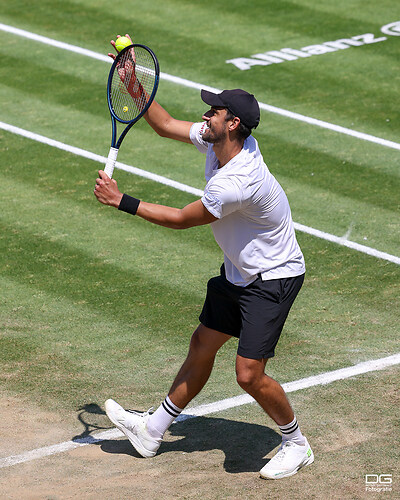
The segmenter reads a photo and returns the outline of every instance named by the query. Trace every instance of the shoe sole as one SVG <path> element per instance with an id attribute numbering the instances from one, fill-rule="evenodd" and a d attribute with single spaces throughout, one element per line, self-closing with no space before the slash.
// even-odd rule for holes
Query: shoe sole
<path id="1" fill-rule="evenodd" d="M 309 457 L 303 462 L 295 469 L 293 471 L 289 471 L 285 473 L 278 474 L 274 476 L 263 475 L 260 470 L 260 474 L 261 478 L 266 479 L 275 480 L 284 478 L 289 477 L 295 474 L 302 468 L 311 465 L 314 461 L 314 455 L 311 449 L 311 456 Z"/>
<path id="2" fill-rule="evenodd" d="M 107 416 L 111 421 L 129 440 L 132 445 L 141 456 L 145 458 L 150 458 L 155 456 L 157 452 L 152 452 L 143 447 L 140 442 L 136 435 L 132 433 L 125 427 L 120 424 L 117 419 L 113 418 L 112 411 L 107 409 L 107 401 L 105 407 Z"/>

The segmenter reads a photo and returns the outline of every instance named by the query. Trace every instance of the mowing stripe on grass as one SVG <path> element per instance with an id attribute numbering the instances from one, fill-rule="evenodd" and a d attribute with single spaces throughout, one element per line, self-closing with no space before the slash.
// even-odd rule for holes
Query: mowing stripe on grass
<path id="1" fill-rule="evenodd" d="M 400 150 L 400 144 L 395 142 L 350 129 L 345 127 L 320 120 L 264 103 L 259 102 L 260 109 L 296 120 L 357 138 L 378 144 L 387 147 Z M 108 56 L 77 46 L 62 42 L 24 30 L 0 23 L 0 30 L 53 46 L 65 50 L 73 52 L 112 64 L 112 61 Z M 221 93 L 220 89 L 215 88 L 162 72 L 159 73 L 161 78 L 176 84 L 199 90 L 204 89 L 216 93 Z"/>
<path id="2" fill-rule="evenodd" d="M 359 363 L 359 364 L 286 383 L 282 385 L 286 393 L 288 393 L 330 383 L 374 371 L 381 370 L 400 364 L 400 352 L 391 356 L 383 358 Z M 97 433 L 95 435 L 68 441 L 57 444 L 36 449 L 17 455 L 7 457 L 0 459 L 0 468 L 4 468 L 26 462 L 64 452 L 69 451 L 82 446 L 99 443 L 103 441 L 122 437 L 123 433 L 117 429 L 112 429 Z M 247 394 L 242 395 L 187 409 L 176 421 L 180 421 L 219 412 L 228 409 L 255 402 L 253 398 Z"/>
<path id="3" fill-rule="evenodd" d="M 10 132 L 50 146 L 94 161 L 99 163 L 106 164 L 107 158 L 92 152 L 57 141 L 52 139 L 14 126 L 0 121 L 0 128 Z M 203 196 L 203 191 L 170 179 L 164 177 L 117 161 L 116 168 L 117 168 L 128 172 L 154 181 L 159 183 L 164 184 L 182 191 L 199 196 Z"/>
<path id="4" fill-rule="evenodd" d="M 344 237 L 340 237 L 294 222 L 294 226 L 297 231 L 303 232 L 318 238 L 323 239 L 377 258 L 385 260 L 396 264 L 400 264 L 400 257 L 395 256 L 349 240 Z M 63 143 L 0 121 L 0 128 L 10 132 L 39 142 L 103 164 L 107 161 L 106 157 L 72 146 Z M 116 168 L 117 168 L 128 172 L 151 180 L 200 197 L 204 194 L 201 190 L 173 180 L 117 161 Z"/>

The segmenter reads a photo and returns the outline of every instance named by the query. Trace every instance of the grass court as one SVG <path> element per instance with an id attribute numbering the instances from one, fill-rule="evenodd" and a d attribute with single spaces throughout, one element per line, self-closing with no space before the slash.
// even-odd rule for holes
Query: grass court
<path id="1" fill-rule="evenodd" d="M 109 40 L 129 32 L 137 43 L 149 45 L 158 56 L 162 73 L 220 89 L 241 88 L 254 93 L 259 102 L 378 138 L 372 142 L 262 109 L 255 135 L 268 167 L 287 192 L 295 223 L 342 239 L 336 243 L 302 231 L 296 233 L 306 259 L 307 278 L 290 314 L 273 360 L 268 363 L 268 373 L 282 384 L 398 353 L 399 269 L 399 88 L 400 14 L 395 2 L 285 0 L 278 2 L 224 0 L 196 2 L 185 0 L 138 2 L 80 0 L 29 2 L 23 1 L 0 6 L 0 23 L 104 55 L 110 50 Z M 208 226 L 178 232 L 153 225 L 99 204 L 92 193 L 100 162 L 37 141 L 37 135 L 102 156 L 108 155 L 111 127 L 106 100 L 106 81 L 110 65 L 99 59 L 8 32 L 0 28 L 1 83 L 0 146 L 2 168 L 0 207 L 0 394 L 1 400 L 0 459 L 113 428 L 104 413 L 104 401 L 110 397 L 127 406 L 141 411 L 160 404 L 184 358 L 203 303 L 207 280 L 218 272 L 223 257 Z M 175 423 L 154 460 L 139 459 L 126 439 L 115 439 L 1 468 L 0 487 L 6 499 L 122 498 L 285 499 L 310 498 L 365 499 L 397 496 L 400 488 L 398 444 L 399 367 L 394 366 L 288 394 L 315 454 L 315 463 L 291 478 L 267 483 L 257 474 L 280 441 L 276 426 L 254 403 Z M 193 146 L 159 138 L 143 119 L 134 126 L 121 146 L 118 161 L 200 190 L 204 188 L 204 158 Z M 180 207 L 195 200 L 197 196 L 118 169 L 114 175 L 121 190 L 146 201 Z M 242 394 L 234 375 L 235 340 L 230 341 L 220 350 L 210 382 L 192 403 L 193 407 Z M 205 110 L 199 90 L 162 77 L 156 99 L 176 118 L 199 122 Z M 242 70 L 228 60 L 243 58 L 268 62 L 253 56 L 284 48 L 320 53 Z M 347 40 L 367 34 L 369 43 L 323 52 L 331 41 Z M 391 483 L 366 485 L 366 475 L 390 475 Z M 342 245 L 346 240 L 373 250 L 372 254 Z M 12 132 L 9 125 L 36 134 L 32 139 Z"/>

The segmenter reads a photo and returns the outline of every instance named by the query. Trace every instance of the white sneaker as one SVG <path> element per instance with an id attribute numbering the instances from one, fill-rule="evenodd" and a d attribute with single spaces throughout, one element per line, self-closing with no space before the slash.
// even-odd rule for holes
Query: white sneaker
<path id="1" fill-rule="evenodd" d="M 307 439 L 304 446 L 299 445 L 289 440 L 284 443 L 282 443 L 278 451 L 274 456 L 260 471 L 261 477 L 265 479 L 278 479 L 291 476 L 297 473 L 300 468 L 310 465 L 314 462 L 314 455 L 309 445 Z"/>
<path id="2" fill-rule="evenodd" d="M 108 399 L 105 403 L 105 407 L 107 415 L 117 428 L 123 432 L 140 455 L 146 458 L 153 457 L 156 453 L 162 441 L 163 440 L 154 438 L 147 432 L 147 421 L 150 415 L 148 411 L 143 413 L 136 412 L 132 410 L 125 410 L 117 403 L 113 399 Z"/>

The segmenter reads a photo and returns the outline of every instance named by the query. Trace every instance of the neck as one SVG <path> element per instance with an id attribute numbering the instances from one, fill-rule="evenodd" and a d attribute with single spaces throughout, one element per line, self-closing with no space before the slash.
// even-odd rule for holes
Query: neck
<path id="1" fill-rule="evenodd" d="M 219 161 L 219 169 L 225 165 L 233 158 L 238 154 L 239 154 L 243 147 L 244 140 L 239 141 L 234 139 L 233 141 L 228 138 L 226 141 L 219 143 L 214 143 L 213 150 L 216 156 Z"/>

